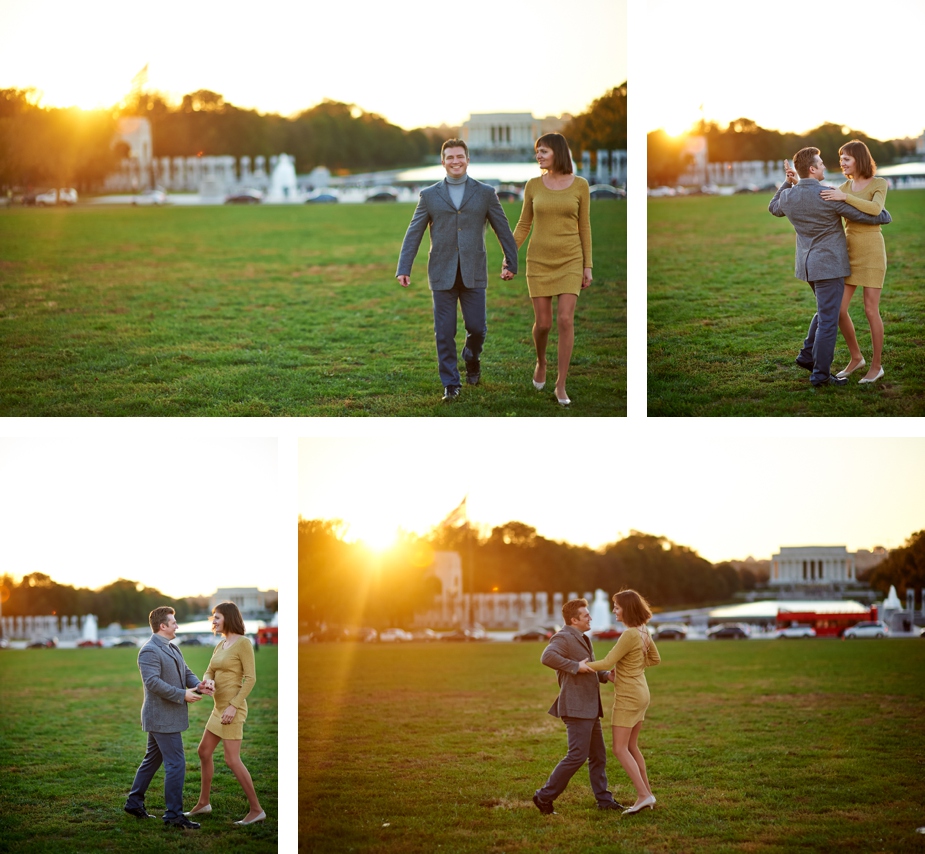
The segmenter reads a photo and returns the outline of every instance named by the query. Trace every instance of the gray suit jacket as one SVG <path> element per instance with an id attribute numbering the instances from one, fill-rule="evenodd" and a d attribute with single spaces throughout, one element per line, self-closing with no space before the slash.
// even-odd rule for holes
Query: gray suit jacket
<path id="1" fill-rule="evenodd" d="M 142 729 L 147 732 L 182 732 L 188 728 L 188 705 L 185 700 L 185 688 L 195 688 L 201 682 L 186 665 L 178 648 L 155 633 L 140 649 L 138 655 L 138 664 L 144 687 L 144 700 L 141 712 Z"/>
<path id="2" fill-rule="evenodd" d="M 423 190 L 403 241 L 396 276 L 410 275 L 413 262 L 426 229 L 430 229 L 431 248 L 428 257 L 428 279 L 431 290 L 450 290 L 454 285 L 458 266 L 466 288 L 487 288 L 487 253 L 485 241 L 486 223 L 490 223 L 502 247 L 508 269 L 516 274 L 518 250 L 506 216 L 493 187 L 467 177 L 463 200 L 458 211 L 451 201 L 445 180 Z"/>
<path id="3" fill-rule="evenodd" d="M 820 193 L 827 188 L 814 178 L 801 178 L 797 185 L 782 184 L 767 208 L 775 216 L 788 218 L 797 234 L 795 276 L 804 281 L 811 282 L 848 276 L 851 272 L 842 217 L 865 224 L 886 224 L 892 222 L 889 213 L 884 209 L 879 216 L 864 214 L 846 202 L 822 200 Z"/>
<path id="4" fill-rule="evenodd" d="M 579 663 L 586 658 L 594 659 L 593 647 L 586 636 L 573 626 L 566 626 L 552 637 L 541 658 L 543 664 L 557 671 L 559 694 L 547 713 L 556 717 L 599 718 L 603 716 L 599 685 L 608 681 L 606 672 L 594 674 L 578 673 Z"/>

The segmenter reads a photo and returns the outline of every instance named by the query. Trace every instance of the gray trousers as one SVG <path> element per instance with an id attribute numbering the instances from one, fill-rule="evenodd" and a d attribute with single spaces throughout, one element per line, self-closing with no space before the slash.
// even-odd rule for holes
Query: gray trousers
<path id="1" fill-rule="evenodd" d="M 799 357 L 800 361 L 814 364 L 810 379 L 814 385 L 823 384 L 829 381 L 838 331 L 838 320 L 844 288 L 844 277 L 809 282 L 816 299 L 817 310 L 813 317 Z"/>
<path id="2" fill-rule="evenodd" d="M 162 763 L 165 767 L 164 799 L 165 803 L 164 821 L 171 821 L 183 817 L 183 790 L 185 778 L 185 760 L 181 733 L 169 733 L 149 732 L 145 756 L 136 773 L 132 788 L 125 805 L 128 808 L 144 808 L 144 800 L 146 792 L 154 776 Z"/>
<path id="3" fill-rule="evenodd" d="M 487 333 L 486 308 L 486 289 L 465 288 L 459 267 L 453 289 L 432 291 L 433 303 L 434 327 L 440 379 L 444 388 L 461 385 L 455 336 L 457 331 L 457 301 L 462 311 L 464 325 L 467 332 L 463 357 L 465 361 L 473 361 L 479 358 Z"/>
<path id="4" fill-rule="evenodd" d="M 587 761 L 591 786 L 598 804 L 612 803 L 614 798 L 607 788 L 606 766 L 607 752 L 603 737 L 600 718 L 590 719 L 563 717 L 563 722 L 566 726 L 568 739 L 568 750 L 566 755 L 554 769 L 543 788 L 535 792 L 542 801 L 552 802 L 564 791 L 575 772 Z"/>

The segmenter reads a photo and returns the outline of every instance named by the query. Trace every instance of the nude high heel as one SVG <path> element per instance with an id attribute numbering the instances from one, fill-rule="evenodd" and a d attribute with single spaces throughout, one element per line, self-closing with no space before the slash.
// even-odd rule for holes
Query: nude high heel
<path id="1" fill-rule="evenodd" d="M 638 804 L 631 807 L 623 811 L 623 815 L 628 815 L 637 813 L 647 808 L 653 809 L 656 802 L 655 796 L 651 795 Z"/>

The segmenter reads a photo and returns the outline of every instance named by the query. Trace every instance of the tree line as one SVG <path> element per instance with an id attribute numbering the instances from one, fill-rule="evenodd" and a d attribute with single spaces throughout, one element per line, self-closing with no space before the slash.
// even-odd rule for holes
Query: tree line
<path id="1" fill-rule="evenodd" d="M 177 105 L 161 94 L 135 91 L 117 108 L 109 110 L 50 109 L 39 107 L 34 89 L 4 89 L 0 91 L 0 191 L 47 186 L 72 186 L 85 193 L 98 189 L 127 153 L 126 144 L 114 144 L 119 117 L 146 116 L 151 124 L 153 155 L 158 158 L 202 155 L 271 156 L 285 152 L 295 157 L 297 170 L 305 175 L 318 165 L 343 173 L 419 165 L 438 153 L 448 132 L 458 135 L 459 129 L 403 129 L 352 104 L 328 100 L 290 117 L 239 108 L 208 89 L 185 94 Z M 583 150 L 626 148 L 626 83 L 593 102 L 586 112 L 574 117 L 564 130 L 577 158 Z"/>
<path id="2" fill-rule="evenodd" d="M 658 607 L 691 607 L 731 599 L 738 591 L 752 589 L 759 580 L 751 570 L 724 563 L 713 565 L 691 549 L 674 543 L 664 537 L 636 532 L 600 550 L 549 540 L 539 535 L 533 527 L 515 521 L 493 528 L 486 537 L 468 526 L 437 528 L 425 537 L 407 536 L 384 555 L 373 553 L 361 543 L 347 543 L 343 538 L 345 527 L 341 522 L 299 519 L 298 529 L 300 630 L 308 631 L 322 623 L 383 628 L 390 625 L 409 625 L 415 612 L 428 608 L 439 585 L 429 573 L 434 551 L 457 551 L 462 559 L 465 591 L 511 593 L 547 591 L 550 601 L 554 593 L 583 592 L 601 588 L 611 593 L 627 586 L 638 590 Z"/>
<path id="3" fill-rule="evenodd" d="M 907 590 L 916 590 L 925 591 L 925 529 L 911 535 L 902 547 L 892 550 L 882 562 L 863 575 L 859 574 L 859 579 L 869 583 L 871 587 L 886 596 L 891 585 L 895 586 L 899 597 L 904 603 Z"/>
<path id="4" fill-rule="evenodd" d="M 839 146 L 850 140 L 858 139 L 866 143 L 875 161 L 881 165 L 887 165 L 908 152 L 902 141 L 878 141 L 861 132 L 832 123 L 825 123 L 803 134 L 765 129 L 749 118 L 739 118 L 724 128 L 715 122 L 700 121 L 691 131 L 689 135 L 706 137 L 708 162 L 769 161 L 792 160 L 794 154 L 803 147 L 812 146 L 819 148 L 823 159 L 830 171 L 837 171 Z M 657 130 L 647 134 L 647 165 L 649 186 L 673 185 L 690 165 L 690 156 L 685 153 L 685 137 L 672 137 L 663 130 Z"/>
<path id="5" fill-rule="evenodd" d="M 56 615 L 62 617 L 96 615 L 101 627 L 114 622 L 127 626 L 146 626 L 148 614 L 155 608 L 164 605 L 174 607 L 179 622 L 208 610 L 208 598 L 194 598 L 174 599 L 136 581 L 120 579 L 97 590 L 59 584 L 46 574 L 35 572 L 24 576 L 17 585 L 9 574 L 0 578 L 0 594 L 4 597 L 2 611 L 4 617 Z"/>

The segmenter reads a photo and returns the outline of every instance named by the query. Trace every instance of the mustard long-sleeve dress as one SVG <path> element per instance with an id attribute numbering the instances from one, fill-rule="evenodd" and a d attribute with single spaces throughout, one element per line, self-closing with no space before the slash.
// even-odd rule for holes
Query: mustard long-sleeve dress
<path id="1" fill-rule="evenodd" d="M 616 667 L 616 678 L 614 684 L 614 701 L 611 726 L 632 727 L 644 719 L 650 700 L 650 696 L 645 674 L 646 666 L 654 666 L 660 663 L 660 657 L 654 642 L 650 637 L 647 654 L 638 628 L 628 628 L 620 636 L 616 644 L 604 659 L 596 661 L 590 661 L 586 664 L 595 671 L 606 671 Z"/>
<path id="2" fill-rule="evenodd" d="M 526 184 L 521 214 L 513 234 L 519 250 L 533 229 L 526 256 L 526 277 L 530 297 L 544 297 L 567 293 L 576 295 L 580 293 L 584 267 L 592 268 L 591 233 L 589 208 L 590 196 L 588 181 L 576 175 L 571 185 L 565 189 L 553 190 L 546 187 L 541 176 L 531 179 Z"/>
<path id="3" fill-rule="evenodd" d="M 254 651 L 250 639 L 240 635 L 230 647 L 223 649 L 223 642 L 217 645 L 203 679 L 215 679 L 214 708 L 206 725 L 207 730 L 224 739 L 237 740 L 243 739 L 243 729 L 247 714 L 246 698 L 252 690 L 256 680 Z M 230 704 L 238 710 L 231 724 L 223 724 L 221 720 L 223 712 Z"/>
<path id="4" fill-rule="evenodd" d="M 851 275 L 845 278 L 845 284 L 857 286 L 882 289 L 887 265 L 885 246 L 880 225 L 868 225 L 847 220 L 846 235 Z M 846 202 L 864 213 L 876 216 L 883 210 L 888 187 L 886 179 L 874 177 L 862 191 L 852 191 L 850 179 L 838 188 L 847 195 Z"/>

